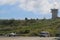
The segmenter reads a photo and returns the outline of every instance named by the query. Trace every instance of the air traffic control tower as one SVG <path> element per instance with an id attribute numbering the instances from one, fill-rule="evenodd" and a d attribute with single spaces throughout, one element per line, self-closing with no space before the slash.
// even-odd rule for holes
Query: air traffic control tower
<path id="1" fill-rule="evenodd" d="M 57 17 L 58 13 L 58 9 L 57 9 L 53 8 L 55 9 L 51 9 L 52 17 L 52 19 L 56 19 L 58 16 Z"/>

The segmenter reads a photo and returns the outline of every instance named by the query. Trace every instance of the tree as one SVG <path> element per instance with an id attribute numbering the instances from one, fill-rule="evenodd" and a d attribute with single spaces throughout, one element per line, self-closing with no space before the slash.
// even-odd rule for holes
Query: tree
<path id="1" fill-rule="evenodd" d="M 29 20 L 27 19 L 29 18 L 25 18 L 25 21 Z"/>

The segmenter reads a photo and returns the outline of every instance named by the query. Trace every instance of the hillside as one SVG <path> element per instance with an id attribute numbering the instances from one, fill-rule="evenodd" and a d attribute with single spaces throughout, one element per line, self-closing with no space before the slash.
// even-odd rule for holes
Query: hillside
<path id="1" fill-rule="evenodd" d="M 56 33 L 60 33 L 59 29 L 60 31 L 60 19 L 27 19 L 27 18 L 24 20 L 17 20 L 13 19 L 7 20 L 8 19 L 4 20 L 1 20 L 0 18 L 0 34 L 7 34 L 13 32 L 14 32 L 23 36 L 35 36 L 39 35 L 39 34 L 42 30 L 50 32 L 51 35 L 54 36 L 55 36 Z"/>

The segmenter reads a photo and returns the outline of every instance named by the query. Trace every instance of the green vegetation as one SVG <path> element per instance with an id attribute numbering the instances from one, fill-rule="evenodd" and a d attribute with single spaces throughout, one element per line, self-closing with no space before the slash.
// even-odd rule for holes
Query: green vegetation
<path id="1" fill-rule="evenodd" d="M 51 35 L 54 36 L 56 35 L 54 34 L 60 33 L 60 19 L 39 19 L 41 20 L 37 19 L 31 19 L 25 18 L 25 20 L 17 20 L 13 19 L 7 20 L 1 20 L 0 18 L 0 34 L 7 34 L 13 32 L 14 32 L 22 36 L 35 36 L 39 35 L 39 34 L 42 30 L 50 32 Z"/>

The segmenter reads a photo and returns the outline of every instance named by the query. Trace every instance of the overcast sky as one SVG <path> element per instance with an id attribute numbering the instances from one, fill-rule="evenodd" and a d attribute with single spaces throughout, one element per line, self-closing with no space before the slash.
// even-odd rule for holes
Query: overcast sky
<path id="1" fill-rule="evenodd" d="M 60 0 L 0 0 L 0 19 L 13 19 L 11 18 L 18 19 L 24 19 L 25 17 L 30 18 L 37 18 L 41 19 L 46 18 L 48 19 L 51 18 L 51 14 L 52 16 L 51 11 L 50 9 L 54 8 L 59 9 L 58 17 L 59 15 L 60 17 Z"/>

